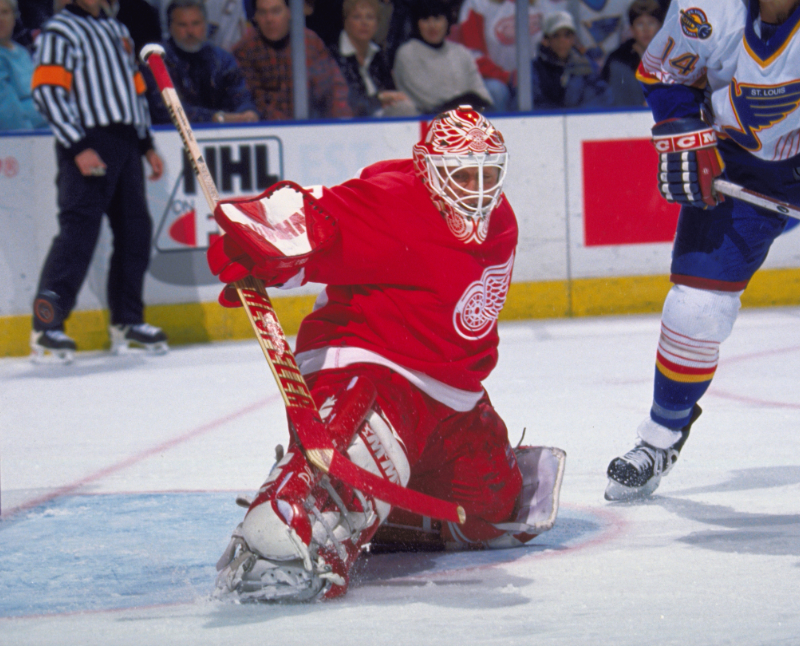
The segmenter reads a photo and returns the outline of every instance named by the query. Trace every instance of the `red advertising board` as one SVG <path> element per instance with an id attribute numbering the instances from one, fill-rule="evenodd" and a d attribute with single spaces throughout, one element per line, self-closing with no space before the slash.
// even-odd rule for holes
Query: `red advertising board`
<path id="1" fill-rule="evenodd" d="M 658 161 L 657 153 L 649 139 L 583 141 L 584 231 L 585 246 L 621 245 L 643 243 L 671 242 L 674 236 L 680 206 L 667 203 L 659 194 L 656 181 Z"/>

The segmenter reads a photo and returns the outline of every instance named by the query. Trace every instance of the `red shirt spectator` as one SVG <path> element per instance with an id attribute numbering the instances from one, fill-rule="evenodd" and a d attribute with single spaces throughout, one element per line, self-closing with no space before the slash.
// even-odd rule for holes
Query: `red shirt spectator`
<path id="1" fill-rule="evenodd" d="M 291 14 L 287 3 L 283 0 L 257 0 L 254 19 L 257 28 L 256 32 L 245 38 L 233 51 L 262 118 L 268 120 L 289 120 L 294 118 L 292 62 L 290 39 L 290 26 Z M 322 40 L 311 30 L 305 29 L 305 43 L 309 96 L 309 116 L 313 118 L 352 117 L 352 111 L 348 103 L 348 87 L 335 61 L 327 50 Z"/>

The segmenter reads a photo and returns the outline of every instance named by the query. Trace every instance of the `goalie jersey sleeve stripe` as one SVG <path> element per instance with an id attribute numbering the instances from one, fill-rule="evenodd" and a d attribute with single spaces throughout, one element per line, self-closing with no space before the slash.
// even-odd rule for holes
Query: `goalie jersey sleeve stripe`
<path id="1" fill-rule="evenodd" d="M 36 68 L 32 83 L 32 94 L 38 108 L 48 120 L 59 143 L 68 148 L 75 146 L 85 138 L 88 129 L 116 124 L 135 126 L 140 139 L 148 139 L 149 115 L 145 97 L 141 89 L 132 41 L 126 27 L 115 20 L 103 16 L 95 18 L 71 5 L 48 21 L 37 43 Z"/>

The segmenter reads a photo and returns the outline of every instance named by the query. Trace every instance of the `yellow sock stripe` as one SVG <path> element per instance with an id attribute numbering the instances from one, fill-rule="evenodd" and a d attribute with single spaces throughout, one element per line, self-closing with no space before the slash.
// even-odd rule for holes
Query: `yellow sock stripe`
<path id="1" fill-rule="evenodd" d="M 692 374 L 680 373 L 670 369 L 657 360 L 656 362 L 656 366 L 659 372 L 670 380 L 682 383 L 698 383 L 712 380 L 715 373 L 716 369 L 706 373 L 696 374 Z"/>

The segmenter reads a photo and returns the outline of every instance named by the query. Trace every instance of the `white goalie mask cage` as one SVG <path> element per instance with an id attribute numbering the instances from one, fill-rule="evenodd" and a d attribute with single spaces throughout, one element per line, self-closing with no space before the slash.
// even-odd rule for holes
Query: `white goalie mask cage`
<path id="1" fill-rule="evenodd" d="M 416 172 L 428 190 L 434 202 L 445 217 L 448 225 L 456 237 L 465 241 L 475 240 L 482 243 L 488 230 L 489 217 L 501 198 L 507 169 L 508 154 L 502 136 L 486 118 L 468 106 L 461 106 L 437 117 L 422 140 L 414 146 L 413 157 Z M 461 170 L 470 168 L 477 169 L 473 184 L 466 186 L 454 178 Z M 497 180 L 489 187 L 485 182 L 492 174 L 485 171 L 491 168 L 497 169 Z"/>

